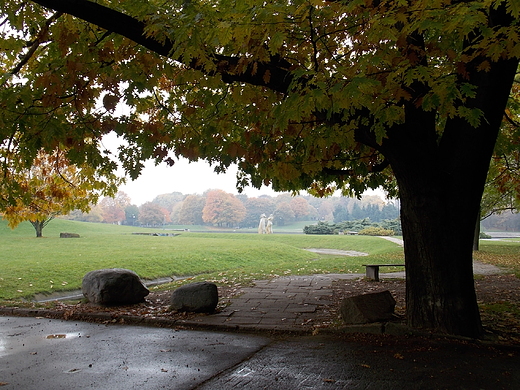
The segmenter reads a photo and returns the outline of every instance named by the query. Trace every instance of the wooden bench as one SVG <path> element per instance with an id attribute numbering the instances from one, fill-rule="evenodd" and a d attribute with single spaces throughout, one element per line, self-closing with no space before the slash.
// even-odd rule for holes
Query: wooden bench
<path id="1" fill-rule="evenodd" d="M 382 267 L 403 267 L 406 265 L 402 264 L 376 264 L 378 265 L 372 264 L 368 264 L 370 265 L 362 265 L 367 268 L 366 269 L 366 277 L 370 279 L 372 279 L 376 281 L 379 281 L 379 268 Z"/>

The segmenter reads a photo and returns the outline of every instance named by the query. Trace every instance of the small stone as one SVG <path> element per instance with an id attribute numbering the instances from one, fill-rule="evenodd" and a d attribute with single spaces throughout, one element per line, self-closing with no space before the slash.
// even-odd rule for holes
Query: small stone
<path id="1" fill-rule="evenodd" d="M 173 291 L 170 300 L 170 310 L 177 311 L 182 311 L 202 313 L 213 313 L 218 303 L 218 290 L 215 284 L 208 282 L 197 282 L 182 286 Z"/>
<path id="2" fill-rule="evenodd" d="M 344 299 L 341 304 L 340 309 L 341 316 L 346 324 L 363 324 L 383 321 L 387 321 L 393 317 L 396 301 L 388 290 L 380 292 L 360 295 Z"/>

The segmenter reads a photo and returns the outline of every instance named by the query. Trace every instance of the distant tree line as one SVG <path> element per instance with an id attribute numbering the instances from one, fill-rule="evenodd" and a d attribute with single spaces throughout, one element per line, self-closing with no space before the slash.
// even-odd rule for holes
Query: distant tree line
<path id="1" fill-rule="evenodd" d="M 387 203 L 383 205 L 374 203 L 362 204 L 354 199 L 348 199 L 352 201 L 336 205 L 333 214 L 335 224 L 344 221 L 354 221 L 368 218 L 373 222 L 377 222 L 399 218 L 399 209 L 397 205 L 391 202 Z"/>
<path id="2" fill-rule="evenodd" d="M 293 196 L 288 193 L 282 193 L 276 196 L 263 195 L 258 197 L 249 197 L 245 195 L 234 195 L 221 190 L 209 190 L 201 195 L 176 192 L 157 196 L 151 201 L 139 206 L 132 204 L 130 197 L 123 192 L 118 192 L 116 196 L 104 198 L 87 213 L 75 210 L 67 218 L 81 221 L 156 227 L 168 225 L 201 225 L 230 228 L 257 228 L 261 214 L 274 215 L 274 226 L 282 226 L 299 221 L 333 221 L 337 223 L 351 219 L 369 218 L 373 222 L 397 217 L 399 210 L 393 203 L 387 203 L 378 196 L 373 195 L 365 196 L 360 199 L 341 197 L 316 198 L 308 195 L 302 196 Z"/>
<path id="3" fill-rule="evenodd" d="M 520 231 L 520 213 L 516 210 L 511 211 L 505 211 L 500 213 L 496 213 L 489 216 L 481 221 L 481 225 L 485 230 L 512 231 Z"/>

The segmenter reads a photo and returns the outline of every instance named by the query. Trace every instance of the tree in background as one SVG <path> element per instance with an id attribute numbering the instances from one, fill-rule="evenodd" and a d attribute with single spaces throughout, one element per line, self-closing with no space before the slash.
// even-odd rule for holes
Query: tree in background
<path id="1" fill-rule="evenodd" d="M 179 220 L 180 212 L 182 208 L 183 202 L 179 202 L 174 205 L 170 214 L 170 218 L 172 222 L 172 224 L 180 224 Z"/>
<path id="2" fill-rule="evenodd" d="M 129 205 L 128 205 L 124 208 L 125 218 L 125 224 L 135 226 L 139 220 L 139 209 L 136 205 L 132 204 Z"/>
<path id="3" fill-rule="evenodd" d="M 157 195 L 151 202 L 157 204 L 165 209 L 170 213 L 172 212 L 175 206 L 179 203 L 183 201 L 186 196 L 180 192 L 172 192 L 172 193 Z"/>
<path id="4" fill-rule="evenodd" d="M 163 208 L 158 205 L 151 202 L 147 202 L 139 207 L 139 221 L 140 225 L 149 226 L 161 226 L 168 222 L 169 218 L 169 214 L 167 210 Z"/>
<path id="5" fill-rule="evenodd" d="M 318 218 L 320 221 L 329 220 L 333 220 L 333 213 L 335 205 L 335 203 L 331 198 L 327 198 L 319 205 L 318 210 Z"/>
<path id="6" fill-rule="evenodd" d="M 260 217 L 263 213 L 268 216 L 275 212 L 275 201 L 270 197 L 265 196 L 261 197 L 246 198 L 244 204 L 246 211 L 246 215 L 244 219 L 241 223 L 241 226 L 254 228 L 258 227 Z"/>
<path id="7" fill-rule="evenodd" d="M 125 208 L 131 204 L 131 200 L 127 194 L 119 190 L 115 196 L 111 197 L 107 197 L 103 198 L 99 204 L 102 213 L 103 221 L 104 223 L 118 224 L 126 220 Z"/>
<path id="8" fill-rule="evenodd" d="M 350 215 L 347 208 L 340 204 L 337 204 L 334 209 L 333 214 L 333 221 L 336 223 L 343 221 L 347 221 L 350 220 Z"/>
<path id="9" fill-rule="evenodd" d="M 294 218 L 297 220 L 304 220 L 308 216 L 310 211 L 309 208 L 309 204 L 306 199 L 300 196 L 291 199 L 290 204 L 290 206 L 294 214 Z"/>
<path id="10" fill-rule="evenodd" d="M 1 149 L 3 160 L 4 180 L 0 182 L 0 186 L 17 186 L 17 192 L 20 196 L 10 201 L 3 198 L 0 201 L 0 209 L 11 228 L 15 228 L 21 221 L 30 221 L 36 231 L 36 237 L 42 237 L 42 231 L 47 224 L 58 215 L 65 215 L 74 210 L 88 211 L 92 204 L 97 202 L 98 197 L 103 194 L 108 195 L 116 191 L 119 181 L 113 174 L 103 178 L 98 177 L 95 170 L 89 166 L 78 167 L 70 164 L 64 152 L 58 149 L 51 153 L 39 152 L 30 169 L 19 165 L 16 157 L 5 149 Z M 3 195 L 9 191 L 2 191 Z"/>
<path id="11" fill-rule="evenodd" d="M 184 200 L 178 214 L 178 223 L 188 225 L 204 225 L 203 216 L 203 210 L 206 202 L 205 198 L 199 195 L 188 195 Z"/>
<path id="12" fill-rule="evenodd" d="M 241 201 L 231 194 L 221 190 L 212 190 L 207 192 L 205 205 L 203 211 L 203 218 L 204 222 L 217 226 L 223 226 L 232 227 L 236 226 L 243 221 L 246 215 L 246 210 Z"/>
<path id="13" fill-rule="evenodd" d="M 119 158 L 129 174 L 135 178 L 147 158 L 170 161 L 179 154 L 192 160 L 205 159 L 222 171 L 234 163 L 239 165 L 238 186 L 271 184 L 275 190 L 309 189 L 320 197 L 340 188 L 346 194 L 360 195 L 365 189 L 381 186 L 394 195 L 399 193 L 406 263 L 407 321 L 413 327 L 475 337 L 483 333 L 475 294 L 472 266 L 473 235 L 489 164 L 519 60 L 520 49 L 518 0 L 480 0 L 352 1 L 299 0 L 288 2 L 242 1 L 139 2 L 129 1 L 107 2 L 48 0 L 17 1 L 4 0 L 2 48 L 1 133 L 7 141 L 15 128 L 24 134 L 19 160 L 31 161 L 40 145 L 47 148 L 58 139 L 73 147 L 68 157 L 75 163 L 87 160 L 96 168 L 111 162 L 98 148 L 102 135 L 114 130 L 125 138 L 127 145 L 120 148 Z M 121 99 L 132 111 L 123 117 L 114 110 Z"/>
<path id="14" fill-rule="evenodd" d="M 357 203 L 354 199 L 346 205 L 339 203 L 336 206 L 333 213 L 334 217 L 334 222 L 349 221 L 368 218 L 373 222 L 379 222 L 385 220 L 391 220 L 399 218 L 399 210 L 393 203 L 389 202 L 381 206 L 380 201 L 374 201 L 373 196 L 372 199 L 365 199 L 365 203 Z M 349 213 L 349 204 L 352 210 Z M 374 203 L 366 203 L 367 200 Z"/>
<path id="15" fill-rule="evenodd" d="M 284 201 L 278 203 L 274 213 L 274 217 L 275 225 L 282 226 L 286 225 L 290 223 L 294 222 L 295 218 L 294 212 L 291 206 L 290 202 Z"/>

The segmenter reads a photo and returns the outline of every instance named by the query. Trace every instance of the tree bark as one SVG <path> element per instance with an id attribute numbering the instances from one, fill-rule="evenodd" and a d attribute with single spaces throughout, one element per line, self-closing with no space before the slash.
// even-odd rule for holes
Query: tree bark
<path id="1" fill-rule="evenodd" d="M 36 233 L 36 237 L 38 238 L 42 237 L 42 232 L 45 225 L 44 221 L 30 221 L 34 228 Z"/>
<path id="2" fill-rule="evenodd" d="M 475 226 L 474 232 L 473 251 L 479 251 L 480 247 L 480 234 L 481 230 L 480 226 L 481 218 L 481 213 L 479 210 L 479 212 Z"/>
<path id="3" fill-rule="evenodd" d="M 401 215 L 405 248 L 407 300 L 407 316 L 409 325 L 415 328 L 428 328 L 438 332 L 475 337 L 479 337 L 482 333 L 481 322 L 475 294 L 472 265 L 473 232 L 476 218 L 452 213 L 455 209 L 463 203 L 468 201 L 467 196 L 461 196 L 453 193 L 452 189 L 446 188 L 442 192 L 435 188 L 444 187 L 441 183 L 427 185 L 428 176 L 424 175 L 424 180 L 400 182 Z M 478 195 L 471 196 L 478 200 Z"/>

